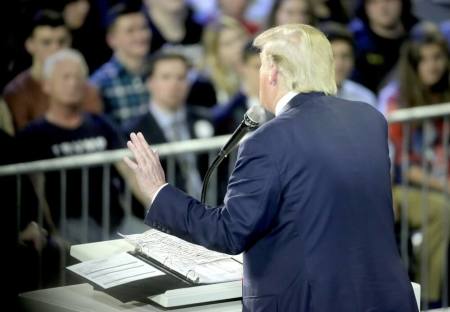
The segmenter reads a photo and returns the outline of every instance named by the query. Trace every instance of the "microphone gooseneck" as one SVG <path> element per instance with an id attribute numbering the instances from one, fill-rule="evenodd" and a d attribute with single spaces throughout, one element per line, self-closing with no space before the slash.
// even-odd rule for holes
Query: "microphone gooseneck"
<path id="1" fill-rule="evenodd" d="M 261 106 L 257 105 L 253 105 L 244 115 L 243 120 L 233 133 L 230 138 L 227 142 L 222 148 L 208 169 L 205 176 L 202 188 L 201 198 L 201 202 L 205 204 L 206 195 L 210 177 L 212 173 L 219 165 L 234 149 L 238 144 L 244 135 L 250 131 L 257 128 L 264 119 L 265 115 L 265 111 Z"/>

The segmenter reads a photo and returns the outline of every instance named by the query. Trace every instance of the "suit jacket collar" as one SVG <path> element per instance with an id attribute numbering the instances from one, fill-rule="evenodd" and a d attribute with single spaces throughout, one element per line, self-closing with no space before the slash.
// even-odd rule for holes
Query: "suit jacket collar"
<path id="1" fill-rule="evenodd" d="M 287 104 L 284 110 L 284 112 L 289 110 L 292 108 L 294 108 L 306 103 L 314 99 L 316 99 L 322 96 L 326 96 L 325 93 L 321 92 L 310 92 L 306 93 L 299 93 L 290 100 Z"/>

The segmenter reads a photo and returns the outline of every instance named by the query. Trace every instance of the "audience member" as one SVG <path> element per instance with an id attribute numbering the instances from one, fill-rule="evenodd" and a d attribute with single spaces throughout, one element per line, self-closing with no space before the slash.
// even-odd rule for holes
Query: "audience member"
<path id="1" fill-rule="evenodd" d="M 20 176 L 20 189 L 19 191 L 17 175 L 0 176 L 0 188 L 2 192 L 2 210 L 7 221 L 4 226 L 5 235 L 4 240 L 4 248 L 8 251 L 8 255 L 5 259 L 4 263 L 15 277 L 5 292 L 15 297 L 21 292 L 33 290 L 43 287 L 54 287 L 59 285 L 60 273 L 60 255 L 63 250 L 55 237 L 48 235 L 47 231 L 36 222 L 39 218 L 37 200 L 29 179 L 24 176 Z M 11 164 L 18 161 L 17 146 L 15 139 L 9 134 L 0 129 L 0 144 L 2 148 L 0 155 L 0 166 Z M 17 200 L 20 191 L 20 201 Z M 43 270 L 46 274 L 40 274 Z"/>
<path id="2" fill-rule="evenodd" d="M 141 132 L 155 144 L 180 141 L 204 137 L 213 136 L 213 127 L 200 111 L 196 111 L 194 106 L 185 104 L 188 88 L 187 74 L 189 66 L 187 59 L 181 54 L 158 52 L 152 57 L 148 85 L 152 98 L 149 104 L 147 113 L 133 120 L 124 128 L 126 138 L 132 132 Z M 195 154 L 183 154 L 176 156 L 176 166 L 175 179 L 172 183 L 199 199 L 201 191 L 201 178 Z"/>
<path id="3" fill-rule="evenodd" d="M 218 0 L 217 15 L 213 20 L 220 20 L 222 16 L 228 16 L 236 20 L 241 23 L 244 28 L 246 29 L 249 34 L 256 34 L 260 30 L 260 26 L 248 20 L 245 16 L 245 14 L 252 0 L 236 0 L 232 1 L 224 0 Z"/>
<path id="4" fill-rule="evenodd" d="M 192 66 L 189 75 L 189 85 L 188 103 L 201 103 L 202 106 L 210 107 L 216 104 L 217 100 L 213 85 L 205 76 L 199 73 L 204 56 L 202 44 L 203 25 L 195 20 L 192 9 L 185 0 L 168 1 L 150 0 L 144 0 L 144 6 L 152 33 L 151 48 L 152 53 L 161 49 L 169 50 L 175 53 L 180 53 L 187 57 Z"/>
<path id="5" fill-rule="evenodd" d="M 224 15 L 221 19 L 209 25 L 205 30 L 203 41 L 205 49 L 205 66 L 204 70 L 213 83 L 216 93 L 218 103 L 226 103 L 240 89 L 240 70 L 242 65 L 241 56 L 242 49 L 249 37 L 248 32 L 243 28 L 239 22 L 232 18 Z"/>
<path id="6" fill-rule="evenodd" d="M 444 159 L 443 130 L 443 123 L 442 118 L 425 124 L 418 121 L 409 125 L 409 134 L 405 134 L 402 124 L 396 123 L 391 124 L 389 128 L 389 135 L 394 147 L 395 156 L 393 162 L 395 170 L 393 198 L 397 217 L 401 213 L 401 209 L 407 209 L 407 219 L 410 227 L 414 229 L 421 227 L 423 219 L 422 210 L 423 198 L 427 200 L 427 224 L 423 229 L 424 242 L 422 243 L 417 261 L 417 265 L 414 269 L 416 276 L 415 280 L 427 286 L 422 293 L 423 300 L 432 304 L 439 300 L 442 288 L 442 277 L 444 273 L 443 259 L 448 247 L 449 242 L 445 235 L 445 217 L 446 213 L 445 184 L 446 180 L 450 181 L 450 159 Z M 416 107 L 446 102 L 450 102 L 450 67 L 448 50 L 446 42 L 436 28 L 431 28 L 426 24 L 418 24 L 412 31 L 412 35 L 402 48 L 399 62 L 397 92 L 388 100 L 388 115 L 400 108 Z M 401 171 L 403 158 L 405 151 L 408 155 L 410 165 L 407 171 Z M 410 139 L 407 151 L 403 149 L 403 135 L 408 135 Z M 429 195 L 423 197 L 422 188 L 425 184 L 430 190 Z M 425 265 L 426 274 L 422 277 L 421 265 Z M 402 185 L 409 185 L 408 190 L 403 189 Z M 421 263 L 424 256 L 427 257 L 425 264 Z M 407 206 L 402 205 L 407 199 Z"/>
<path id="7" fill-rule="evenodd" d="M 151 34 L 144 14 L 139 6 L 120 3 L 110 9 L 108 14 L 109 18 L 109 26 L 107 32 L 107 41 L 113 52 L 113 56 L 110 61 L 101 66 L 91 77 L 91 82 L 98 88 L 103 99 L 104 107 L 104 113 L 116 123 L 120 126 L 126 121 L 131 118 L 145 113 L 149 95 L 145 83 L 148 72 L 146 68 L 146 59 L 149 52 L 149 46 Z"/>
<path id="8" fill-rule="evenodd" d="M 322 25 L 321 30 L 324 32 L 331 44 L 334 58 L 336 83 L 338 88 L 337 96 L 347 100 L 360 101 L 364 102 L 376 107 L 377 103 L 375 94 L 371 91 L 362 85 L 349 79 L 349 78 L 354 67 L 354 43 L 351 33 L 343 26 L 339 24 L 331 22 Z"/>
<path id="9" fill-rule="evenodd" d="M 44 91 L 49 95 L 49 108 L 43 117 L 32 122 L 22 131 L 18 134 L 19 144 L 21 148 L 21 157 L 23 161 L 55 158 L 89 153 L 120 148 L 124 146 L 119 133 L 102 117 L 84 112 L 80 103 L 83 97 L 83 88 L 87 75 L 87 66 L 81 54 L 77 51 L 64 49 L 49 57 L 46 61 L 44 67 Z M 83 193 L 81 185 L 82 177 L 81 170 L 67 170 L 64 184 L 60 172 L 51 172 L 34 176 L 35 188 L 48 225 L 51 232 L 58 233 L 62 200 L 64 200 L 67 219 L 66 232 L 61 235 L 71 243 L 82 242 L 84 231 L 80 231 L 83 225 L 81 209 L 82 205 Z M 109 189 L 109 198 L 103 198 L 102 193 L 96 190 L 102 189 L 102 166 L 89 167 L 88 178 L 89 186 L 87 200 L 89 213 L 88 226 L 88 241 L 97 241 L 102 239 L 102 225 L 107 224 L 110 230 L 109 235 L 113 236 L 123 217 L 122 207 L 119 201 L 119 193 L 115 183 L 117 179 L 115 171 L 111 169 L 111 176 Z M 103 205 L 109 203 L 109 210 L 110 220 L 103 220 L 102 211 Z M 62 191 L 61 184 L 66 186 Z M 107 199 L 107 203 L 102 202 Z"/>
<path id="10" fill-rule="evenodd" d="M 48 96 L 42 91 L 42 67 L 45 60 L 49 55 L 63 48 L 70 46 L 70 34 L 60 14 L 56 12 L 47 10 L 38 12 L 33 21 L 33 25 L 25 44 L 27 50 L 33 58 L 33 62 L 31 68 L 21 73 L 8 84 L 5 88 L 3 96 L 9 108 L 12 115 L 15 128 L 17 130 L 23 129 L 28 123 L 44 114 L 48 107 Z M 100 112 L 102 106 L 100 98 L 94 89 L 86 83 L 83 87 L 85 95 L 82 100 L 82 104 L 85 109 L 92 112 Z"/>
<path id="11" fill-rule="evenodd" d="M 313 8 L 314 14 L 320 22 L 329 21 L 336 22 L 342 24 L 347 24 L 349 21 L 349 13 L 350 11 L 348 7 L 351 1 L 333 0 L 319 0 L 313 2 Z"/>
<path id="12" fill-rule="evenodd" d="M 253 46 L 251 39 L 244 47 L 241 54 L 242 60 L 242 77 L 241 75 L 242 85 L 240 89 L 232 98 L 229 102 L 224 105 L 217 105 L 212 111 L 212 117 L 217 134 L 228 134 L 233 132 L 239 125 L 242 121 L 245 113 L 252 105 L 260 105 L 263 110 L 263 108 L 259 100 L 259 71 L 261 64 L 259 50 Z M 267 120 L 273 117 L 272 113 L 266 112 L 266 120 Z"/>
<path id="13" fill-rule="evenodd" d="M 418 20 L 411 14 L 411 4 L 410 0 L 360 0 L 356 12 L 356 19 L 351 23 L 350 27 L 354 37 L 356 50 L 355 59 L 355 67 L 353 75 L 353 80 L 362 84 L 374 92 L 378 92 L 380 88 L 388 77 L 398 60 L 400 48 L 408 33 L 411 28 Z"/>
<path id="14" fill-rule="evenodd" d="M 48 4 L 49 0 L 35 0 L 31 1 L 23 0 L 17 1 L 4 1 L 0 2 L 0 17 L 1 25 L 0 30 L 2 39 L 1 44 L 0 72 L 3 74 L 0 77 L 0 90 L 3 90 L 6 85 L 21 72 L 29 68 L 32 63 L 32 59 L 28 52 L 24 48 L 24 43 L 29 35 L 31 29 L 34 23 L 34 18 L 38 11 L 51 9 Z"/>
<path id="15" fill-rule="evenodd" d="M 172 45 L 181 46 L 185 55 L 193 61 L 202 57 L 201 52 L 201 41 L 203 29 L 202 25 L 194 19 L 193 11 L 184 0 L 161 1 L 159 0 L 143 0 L 144 6 L 152 34 L 151 43 L 151 52 L 156 51 L 166 45 Z"/>
<path id="16" fill-rule="evenodd" d="M 259 50 L 253 46 L 252 40 L 249 40 L 241 52 L 242 63 L 241 76 L 241 86 L 237 93 L 226 103 L 222 105 L 218 104 L 212 110 L 212 118 L 215 128 L 216 134 L 229 134 L 236 130 L 236 129 L 242 121 L 245 113 L 252 105 L 259 105 L 261 110 L 265 110 L 259 100 L 259 71 L 261 64 Z M 228 177 L 230 176 L 229 167 L 230 159 L 225 159 L 218 169 L 218 194 L 220 199 L 226 194 Z M 272 119 L 273 115 L 266 110 L 266 120 Z"/>
<path id="17" fill-rule="evenodd" d="M 279 26 L 279 25 L 295 23 L 300 23 L 304 24 L 315 25 L 317 21 L 315 14 L 312 0 L 275 0 L 272 10 L 268 18 L 268 22 L 267 23 L 268 27 Z"/>
<path id="18" fill-rule="evenodd" d="M 96 10 L 96 6 L 91 4 L 92 0 L 55 0 L 53 1 L 59 3 L 64 20 L 71 33 L 72 41 L 72 47 L 82 53 L 88 65 L 90 72 L 94 71 L 97 69 L 109 59 L 111 55 L 111 51 L 106 43 L 104 29 L 99 18 L 99 14 Z"/>

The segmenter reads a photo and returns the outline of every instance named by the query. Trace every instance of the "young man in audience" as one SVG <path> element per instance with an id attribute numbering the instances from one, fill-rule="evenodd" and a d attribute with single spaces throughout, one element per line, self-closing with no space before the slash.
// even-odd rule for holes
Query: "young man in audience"
<path id="1" fill-rule="evenodd" d="M 333 53 L 335 65 L 335 76 L 338 89 L 337 96 L 348 100 L 364 102 L 376 107 L 377 102 L 375 94 L 367 88 L 360 84 L 349 79 L 350 76 L 354 67 L 354 43 L 351 33 L 343 26 L 339 24 L 331 22 L 322 25 L 321 29 L 325 34 L 330 42 Z"/>
<path id="2" fill-rule="evenodd" d="M 63 48 L 69 47 L 71 43 L 70 34 L 61 15 L 54 11 L 45 10 L 37 13 L 33 21 L 33 25 L 27 38 L 25 44 L 26 49 L 33 59 L 31 68 L 21 73 L 6 86 L 4 92 L 3 97 L 11 113 L 16 131 L 17 130 L 23 129 L 28 123 L 37 118 L 43 116 L 48 107 L 49 100 L 47 95 L 42 88 L 42 69 L 45 59 L 50 55 Z M 100 112 L 102 108 L 101 100 L 94 88 L 85 83 L 83 86 L 84 91 L 84 95 L 81 101 L 83 107 L 90 112 Z"/>
<path id="3" fill-rule="evenodd" d="M 150 62 L 150 74 L 147 85 L 152 96 L 151 102 L 147 104 L 147 113 L 130 121 L 124 128 L 126 137 L 132 132 L 141 132 L 155 144 L 180 141 L 211 136 L 213 135 L 213 127 L 202 113 L 193 106 L 187 105 L 186 98 L 188 91 L 188 84 L 187 75 L 189 67 L 187 59 L 181 54 L 162 52 L 155 53 Z M 201 178 L 195 155 L 191 154 L 183 154 L 176 157 L 176 171 L 173 183 L 199 199 L 201 190 Z"/>
<path id="4" fill-rule="evenodd" d="M 149 97 L 149 94 L 145 84 L 148 72 L 146 69 L 146 62 L 150 46 L 151 33 L 148 27 L 145 16 L 139 6 L 119 3 L 108 11 L 109 24 L 107 32 L 107 42 L 113 51 L 113 56 L 110 61 L 101 66 L 91 77 L 91 82 L 99 89 L 104 105 L 104 113 L 120 126 L 129 119 L 145 113 Z"/>
<path id="5" fill-rule="evenodd" d="M 44 67 L 44 89 L 49 98 L 49 108 L 43 117 L 32 122 L 22 131 L 18 135 L 21 161 L 29 161 L 47 159 L 105 151 L 124 147 L 124 143 L 119 132 L 103 117 L 85 112 L 81 105 L 83 90 L 87 77 L 87 66 L 84 59 L 80 53 L 74 50 L 64 49 L 49 57 L 46 61 Z M 35 175 L 33 179 L 37 195 L 44 213 L 45 220 L 50 232 L 58 232 L 60 228 L 61 206 L 61 201 L 64 200 L 67 220 L 66 225 L 66 233 L 61 233 L 69 242 L 78 243 L 85 240 L 92 241 L 97 241 L 105 238 L 102 232 L 106 224 L 109 228 L 107 236 L 114 236 L 122 220 L 124 213 L 123 208 L 119 200 L 119 182 L 116 168 L 127 177 L 124 164 L 120 162 L 110 169 L 110 180 L 106 196 L 102 193 L 103 173 L 102 166 L 96 166 L 88 168 L 88 194 L 83 194 L 82 187 L 82 174 L 80 169 L 66 170 L 65 184 L 62 184 L 61 176 L 58 171 Z M 83 224 L 81 209 L 86 195 L 89 215 L 86 229 Z M 103 206 L 108 205 L 110 220 L 103 220 Z M 65 190 L 61 190 L 61 185 L 65 185 Z"/>
<path id="6" fill-rule="evenodd" d="M 244 47 L 241 54 L 242 55 L 241 88 L 229 102 L 224 105 L 216 105 L 212 110 L 212 119 L 214 123 L 217 134 L 228 134 L 233 132 L 239 125 L 242 121 L 245 113 L 252 105 L 261 105 L 259 99 L 259 69 L 261 65 L 259 50 L 253 46 L 251 39 Z M 266 110 L 266 121 L 274 116 Z"/>
<path id="7" fill-rule="evenodd" d="M 407 36 L 409 31 L 418 20 L 411 13 L 411 0 L 360 0 L 357 7 L 356 14 L 356 19 L 351 23 L 350 27 L 354 37 L 356 50 L 355 59 L 355 68 L 352 79 L 362 84 L 374 92 L 377 93 L 380 88 L 388 77 L 398 60 L 400 48 Z"/>

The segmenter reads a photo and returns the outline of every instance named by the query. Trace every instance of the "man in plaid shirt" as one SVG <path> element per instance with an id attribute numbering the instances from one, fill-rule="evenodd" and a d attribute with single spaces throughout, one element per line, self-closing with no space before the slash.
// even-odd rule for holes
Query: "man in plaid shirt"
<path id="1" fill-rule="evenodd" d="M 145 84 L 148 72 L 146 68 L 146 57 L 149 51 L 151 34 L 144 15 L 138 7 L 127 6 L 121 3 L 110 9 L 109 16 L 109 25 L 107 35 L 107 42 L 112 49 L 114 54 L 112 58 L 94 73 L 91 77 L 91 82 L 98 87 L 104 103 L 104 113 L 120 126 L 126 121 L 131 118 L 146 113 L 149 99 L 149 94 Z"/>

